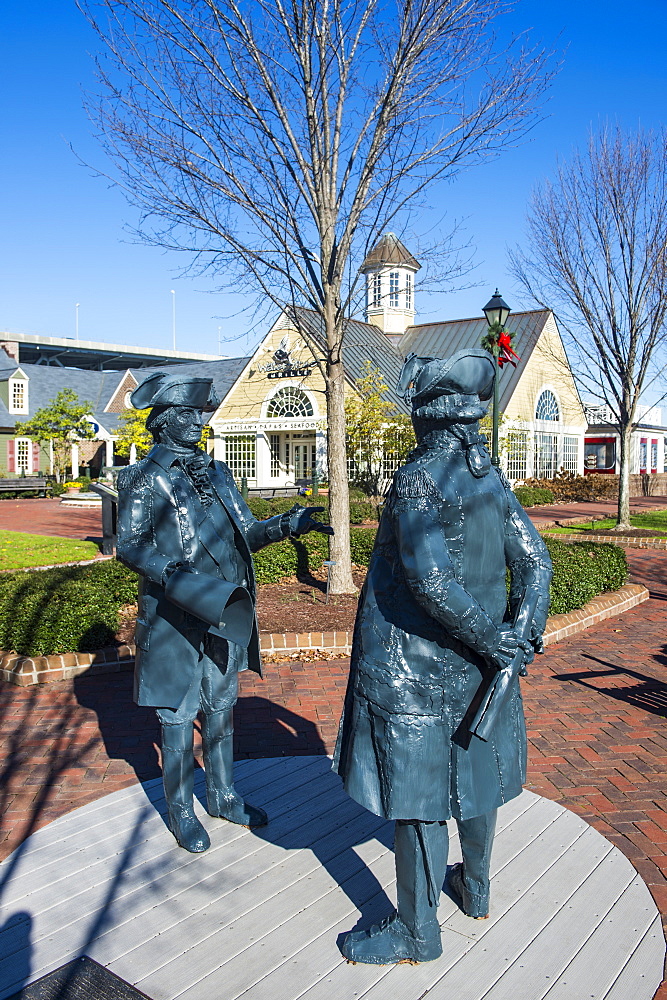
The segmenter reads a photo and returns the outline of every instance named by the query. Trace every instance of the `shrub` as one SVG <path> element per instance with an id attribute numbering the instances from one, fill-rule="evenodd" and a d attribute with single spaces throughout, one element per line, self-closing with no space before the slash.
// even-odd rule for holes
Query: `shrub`
<path id="1" fill-rule="evenodd" d="M 625 552 L 614 544 L 596 543 L 564 543 L 552 538 L 544 539 L 554 564 L 554 574 L 551 586 L 549 614 L 561 614 L 580 608 L 598 594 L 617 589 L 625 583 L 627 576 L 627 562 Z"/>
<path id="2" fill-rule="evenodd" d="M 300 576 L 319 568 L 328 556 L 328 537 L 322 534 L 314 532 L 295 540 L 288 540 L 268 546 L 253 555 L 257 584 L 275 583 L 288 576 Z M 373 528 L 352 528 L 350 533 L 352 561 L 358 565 L 367 566 L 372 552 L 376 532 Z"/>
<path id="3" fill-rule="evenodd" d="M 528 488 L 549 490 L 556 501 L 567 502 L 582 502 L 603 499 L 616 499 L 618 491 L 618 481 L 616 476 L 600 474 L 593 474 L 585 476 L 562 471 L 553 479 L 527 479 L 523 487 L 518 487 L 515 493 L 520 489 Z"/>
<path id="4" fill-rule="evenodd" d="M 73 651 L 92 651 L 112 644 L 119 623 L 118 613 L 121 606 L 137 599 L 137 575 L 113 559 L 85 567 L 65 567 L 43 571 L 11 573 L 0 575 L 0 648 L 32 656 Z"/>
<path id="5" fill-rule="evenodd" d="M 517 499 L 524 508 L 529 507 L 553 503 L 554 499 L 554 495 L 550 489 L 540 486 L 525 485 L 515 487 L 514 492 Z"/>
<path id="6" fill-rule="evenodd" d="M 0 648 L 31 656 L 72 651 L 92 651 L 113 643 L 120 607 L 137 599 L 137 576 L 114 559 L 85 567 L 64 567 L 46 571 L 18 572 L 0 575 Z M 551 589 L 550 614 L 564 613 L 581 606 L 601 592 L 616 589 L 625 582 L 627 571 L 625 552 L 614 545 L 595 543 L 565 543 L 550 538 L 545 540 L 554 564 L 554 577 Z M 312 533 L 301 539 L 274 544 L 254 555 L 258 583 L 278 582 L 283 577 L 306 573 L 322 565 L 328 551 L 328 536 Z M 368 565 L 375 538 L 374 528 L 352 528 L 351 533 L 352 560 L 358 565 Z"/>
<path id="7" fill-rule="evenodd" d="M 328 524 L 329 516 L 329 500 L 328 495 L 319 495 L 313 496 L 282 497 L 268 498 L 249 498 L 248 505 L 253 515 L 257 518 L 262 520 L 288 511 L 297 503 L 303 506 L 323 507 L 324 511 L 317 518 Z M 353 498 L 351 490 L 350 497 L 350 524 L 360 524 L 367 520 L 376 520 L 375 506 L 364 498 L 363 502 Z"/>

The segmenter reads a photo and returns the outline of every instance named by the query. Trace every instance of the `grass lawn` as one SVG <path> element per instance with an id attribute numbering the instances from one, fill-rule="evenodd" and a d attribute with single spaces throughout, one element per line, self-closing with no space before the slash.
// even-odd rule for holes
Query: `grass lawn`
<path id="1" fill-rule="evenodd" d="M 648 529 L 661 532 L 667 537 L 667 510 L 659 510 L 640 514 L 632 515 L 630 519 L 631 525 L 636 528 Z M 593 530 L 604 530 L 615 527 L 616 519 L 605 519 L 562 527 L 555 527 L 544 530 L 549 533 L 574 533 Z"/>
<path id="2" fill-rule="evenodd" d="M 65 563 L 95 558 L 99 550 L 96 543 L 59 537 L 30 534 L 5 530 L 0 530 L 0 570 L 12 570 Z"/>

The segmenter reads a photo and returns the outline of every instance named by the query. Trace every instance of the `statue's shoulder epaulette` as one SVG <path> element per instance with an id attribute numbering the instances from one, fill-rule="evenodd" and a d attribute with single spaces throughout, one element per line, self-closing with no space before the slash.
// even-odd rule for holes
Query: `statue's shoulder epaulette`
<path id="1" fill-rule="evenodd" d="M 130 465 L 118 472 L 117 485 L 119 490 L 136 490 L 147 481 L 146 471 L 148 462 L 144 459 L 139 462 Z"/>
<path id="2" fill-rule="evenodd" d="M 434 480 L 427 469 L 410 464 L 398 470 L 394 478 L 394 490 L 397 496 L 406 498 L 429 497 L 439 498 L 440 494 Z"/>

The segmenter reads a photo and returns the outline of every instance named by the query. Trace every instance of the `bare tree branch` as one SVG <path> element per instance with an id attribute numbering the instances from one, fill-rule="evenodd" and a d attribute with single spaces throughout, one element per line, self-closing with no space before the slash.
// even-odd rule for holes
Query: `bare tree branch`
<path id="1" fill-rule="evenodd" d="M 664 374 L 667 331 L 667 132 L 625 134 L 618 128 L 605 128 L 596 136 L 591 136 L 585 156 L 577 153 L 568 164 L 559 165 L 554 183 L 545 185 L 534 194 L 529 212 L 527 247 L 511 254 L 512 271 L 537 303 L 555 310 L 575 376 L 584 392 L 607 403 L 616 417 L 621 443 L 618 524 L 626 528 L 629 523 L 629 479 L 631 435 L 642 393 Z"/>
<path id="2" fill-rule="evenodd" d="M 504 0 L 332 0 L 79 0 L 79 5 L 105 44 L 107 54 L 97 61 L 103 96 L 90 103 L 90 111 L 114 168 L 112 175 L 141 213 L 140 231 L 149 242 L 194 253 L 200 266 L 207 262 L 228 286 L 243 281 L 277 304 L 307 305 L 319 315 L 327 338 L 322 370 L 326 381 L 331 518 L 334 525 L 332 589 L 339 592 L 353 587 L 350 564 L 345 444 L 343 347 L 346 322 L 358 292 L 358 269 L 367 252 L 391 224 L 403 229 L 417 198 L 434 182 L 502 151 L 536 123 L 536 105 L 551 79 L 543 50 L 527 47 L 521 38 L 501 46 L 493 35 L 493 22 L 513 5 Z"/>

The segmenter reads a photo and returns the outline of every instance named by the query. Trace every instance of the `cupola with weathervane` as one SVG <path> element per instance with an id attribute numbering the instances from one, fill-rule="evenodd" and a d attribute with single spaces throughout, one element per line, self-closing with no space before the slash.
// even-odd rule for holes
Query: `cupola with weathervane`
<path id="1" fill-rule="evenodd" d="M 414 276 L 421 266 L 394 233 L 386 233 L 368 253 L 359 271 L 366 276 L 366 321 L 379 327 L 391 342 L 398 343 L 408 327 L 412 325 L 415 315 Z"/>

